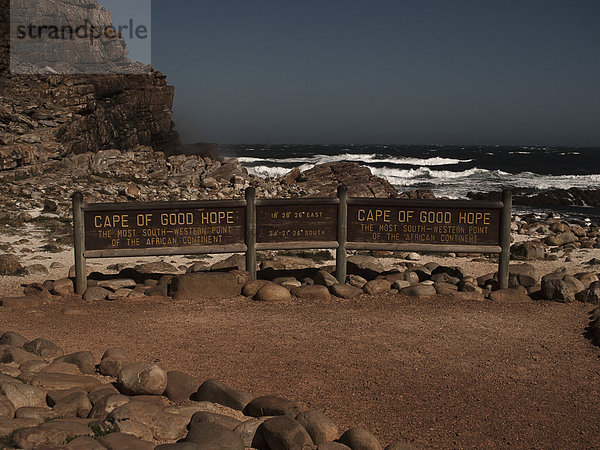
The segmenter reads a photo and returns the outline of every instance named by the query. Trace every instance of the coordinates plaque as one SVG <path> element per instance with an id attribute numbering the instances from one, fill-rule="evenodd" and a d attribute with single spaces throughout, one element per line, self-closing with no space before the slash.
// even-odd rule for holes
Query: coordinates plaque
<path id="1" fill-rule="evenodd" d="M 355 242 L 431 244 L 454 245 L 499 245 L 500 235 L 500 209 L 467 208 L 433 207 L 376 206 L 376 207 L 349 205 L 348 210 L 348 241 Z"/>
<path id="2" fill-rule="evenodd" d="M 84 211 L 85 237 L 85 250 L 132 249 L 142 249 L 172 247 L 198 247 L 237 244 L 244 242 L 244 231 L 245 211 L 243 207 L 208 207 L 204 208 L 185 208 L 154 210 L 136 210 L 92 211 Z"/>
<path id="3" fill-rule="evenodd" d="M 257 222 L 257 243 L 263 243 L 317 241 L 315 242 L 335 241 L 337 237 L 337 205 L 307 205 L 295 206 L 287 205 L 285 206 L 257 206 L 256 210 Z"/>

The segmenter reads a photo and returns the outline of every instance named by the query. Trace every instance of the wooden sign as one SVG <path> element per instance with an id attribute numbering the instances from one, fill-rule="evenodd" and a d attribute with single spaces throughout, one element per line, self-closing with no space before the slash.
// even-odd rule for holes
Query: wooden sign
<path id="1" fill-rule="evenodd" d="M 101 250 L 146 249 L 171 247 L 180 248 L 230 245 L 244 242 L 244 218 L 245 212 L 243 207 L 223 207 L 147 209 L 137 208 L 117 209 L 97 211 L 89 210 L 84 211 L 85 241 L 85 251 Z"/>
<path id="2" fill-rule="evenodd" d="M 435 244 L 461 246 L 467 245 L 480 246 L 490 245 L 497 246 L 500 242 L 500 223 L 501 209 L 467 208 L 459 208 L 447 207 L 442 203 L 438 206 L 425 207 L 409 206 L 382 206 L 348 205 L 348 241 L 399 244 Z"/>
<path id="3" fill-rule="evenodd" d="M 256 206 L 256 224 L 257 230 L 256 243 L 296 242 L 315 241 L 315 242 L 336 241 L 337 225 L 337 205 L 308 205 Z"/>

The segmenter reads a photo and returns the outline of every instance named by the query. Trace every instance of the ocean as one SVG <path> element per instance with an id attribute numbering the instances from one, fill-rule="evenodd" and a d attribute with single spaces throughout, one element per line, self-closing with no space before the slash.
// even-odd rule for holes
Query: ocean
<path id="1" fill-rule="evenodd" d="M 431 189 L 437 197 L 466 198 L 469 192 L 493 192 L 508 188 L 521 188 L 530 189 L 534 192 L 552 189 L 600 189 L 600 148 L 553 147 L 461 146 L 363 145 L 291 145 L 235 145 L 221 146 L 220 151 L 223 156 L 237 158 L 251 173 L 264 177 L 281 176 L 297 166 L 304 170 L 321 163 L 344 161 L 356 162 L 371 169 L 372 173 L 388 180 L 399 192 L 421 188 Z M 583 206 L 555 207 L 515 206 L 515 212 L 525 214 L 547 215 L 551 212 L 583 220 L 600 221 L 600 208 Z"/>

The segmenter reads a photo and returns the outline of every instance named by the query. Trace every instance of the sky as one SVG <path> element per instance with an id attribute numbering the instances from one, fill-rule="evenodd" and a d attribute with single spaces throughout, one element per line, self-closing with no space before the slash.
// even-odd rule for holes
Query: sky
<path id="1" fill-rule="evenodd" d="M 152 5 L 152 63 L 175 87 L 174 122 L 184 142 L 253 143 L 555 145 L 600 146 L 600 1 L 596 0 L 442 0 L 304 0 L 300 1 L 242 0 L 153 0 Z"/>

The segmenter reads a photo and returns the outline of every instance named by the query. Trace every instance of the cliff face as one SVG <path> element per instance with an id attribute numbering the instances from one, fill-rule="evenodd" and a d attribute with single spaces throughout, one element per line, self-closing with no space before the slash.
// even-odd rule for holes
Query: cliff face
<path id="1" fill-rule="evenodd" d="M 96 152 L 105 149 L 129 150 L 145 145 L 167 153 L 172 153 L 179 142 L 172 121 L 173 87 L 167 84 L 166 77 L 159 72 L 95 75 L 10 75 L 9 70 L 9 37 L 10 0 L 0 0 L 0 171 L 54 159 L 59 159 L 70 153 Z M 97 17 L 102 26 L 111 16 L 94 0 L 54 0 L 46 2 L 37 2 L 36 14 L 44 14 L 44 8 L 55 15 L 59 12 L 73 16 Z M 124 43 L 117 41 L 100 46 L 94 57 L 97 62 L 117 64 L 124 70 L 129 63 L 133 67 L 140 67 L 130 63 L 124 57 Z M 73 50 L 75 63 L 90 63 L 77 59 L 78 52 L 76 46 Z"/>

